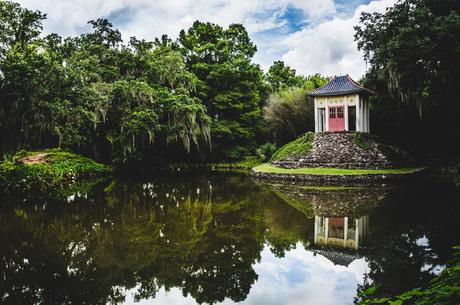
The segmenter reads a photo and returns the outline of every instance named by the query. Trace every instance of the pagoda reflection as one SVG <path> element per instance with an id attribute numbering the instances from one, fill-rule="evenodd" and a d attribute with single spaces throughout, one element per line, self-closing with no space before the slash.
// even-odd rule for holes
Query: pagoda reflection
<path id="1" fill-rule="evenodd" d="M 358 250 L 360 244 L 364 241 L 369 230 L 369 215 L 358 217 L 331 217 L 315 216 L 314 229 L 314 244 L 327 246 L 340 247 Z"/>
<path id="2" fill-rule="evenodd" d="M 285 202 L 303 214 L 309 224 L 311 232 L 309 245 L 310 249 L 316 253 L 327 251 L 330 252 L 345 252 L 349 254 L 356 252 L 363 246 L 369 233 L 370 223 L 369 211 L 382 202 L 388 193 L 389 189 L 384 188 L 362 187 L 325 187 L 303 186 L 288 184 L 277 184 L 272 186 L 273 192 Z"/>

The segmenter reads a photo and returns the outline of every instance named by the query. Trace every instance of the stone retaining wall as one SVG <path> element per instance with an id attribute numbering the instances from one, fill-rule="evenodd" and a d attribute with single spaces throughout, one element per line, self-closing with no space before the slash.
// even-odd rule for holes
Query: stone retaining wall
<path id="1" fill-rule="evenodd" d="M 311 183 L 315 185 L 335 185 L 339 184 L 354 185 L 356 184 L 361 185 L 372 185 L 399 182 L 411 180 L 411 181 L 421 176 L 423 169 L 415 172 L 407 174 L 370 174 L 348 175 L 324 175 L 302 174 L 290 174 L 268 173 L 256 172 L 252 171 L 251 175 L 256 178 L 275 182 L 278 181 L 286 181 L 307 183 Z"/>
<path id="2" fill-rule="evenodd" d="M 271 184 L 272 189 L 288 198 L 292 199 L 299 202 L 304 202 L 306 206 L 311 205 L 313 208 L 315 216 L 330 217 L 344 217 L 349 216 L 359 217 L 367 214 L 368 210 L 377 206 L 382 201 L 383 201 L 390 192 L 391 188 L 387 187 L 353 187 L 349 189 L 327 190 L 321 190 L 306 188 L 299 186 L 295 183 L 278 183 Z"/>
<path id="3" fill-rule="evenodd" d="M 410 161 L 408 154 L 398 148 L 388 145 L 380 143 L 375 136 L 368 134 L 359 134 L 352 132 L 342 132 L 332 133 L 327 132 L 323 133 L 316 133 L 315 136 L 312 149 L 304 154 L 285 157 L 284 159 L 271 162 L 272 165 L 284 168 L 316 168 L 320 167 L 331 168 L 356 169 L 379 169 L 398 168 L 407 165 Z"/>

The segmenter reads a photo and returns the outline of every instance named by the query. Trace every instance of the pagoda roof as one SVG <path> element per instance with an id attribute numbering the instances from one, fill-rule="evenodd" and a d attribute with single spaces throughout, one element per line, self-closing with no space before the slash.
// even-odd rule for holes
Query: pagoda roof
<path id="1" fill-rule="evenodd" d="M 348 75 L 342 76 L 336 76 L 330 81 L 323 86 L 319 88 L 313 90 L 308 93 L 309 96 L 334 96 L 345 95 L 353 93 L 357 93 L 376 94 L 371 90 L 363 87 L 356 82 Z"/>
<path id="2" fill-rule="evenodd" d="M 330 261 L 336 265 L 348 266 L 350 263 L 357 259 L 362 258 L 362 256 L 357 253 L 340 251 L 328 248 L 319 248 L 317 249 L 310 249 L 313 253 L 321 255 L 325 257 Z"/>

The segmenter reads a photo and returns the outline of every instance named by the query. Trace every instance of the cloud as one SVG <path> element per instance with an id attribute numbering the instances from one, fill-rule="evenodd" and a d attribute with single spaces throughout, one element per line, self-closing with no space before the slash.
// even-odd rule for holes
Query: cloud
<path id="1" fill-rule="evenodd" d="M 382 11 L 388 6 L 393 4 L 396 0 L 374 0 L 368 4 L 369 0 L 276 0 L 173 0 L 163 1 L 141 0 L 39 0 L 16 0 L 22 5 L 31 9 L 37 9 L 48 14 L 48 18 L 44 23 L 44 33 L 55 32 L 63 36 L 76 35 L 89 31 L 87 21 L 101 17 L 108 18 L 121 32 L 126 42 L 131 36 L 151 40 L 164 34 L 176 39 L 180 30 L 189 28 L 195 20 L 216 23 L 225 27 L 232 23 L 241 23 L 245 26 L 258 47 L 258 51 L 254 59 L 265 71 L 276 60 L 281 59 L 301 73 L 306 74 L 320 73 L 330 75 L 349 73 L 357 79 L 364 73 L 365 65 L 353 39 L 353 26 L 358 23 L 360 12 L 365 11 Z"/>
<path id="2" fill-rule="evenodd" d="M 194 20 L 210 21 L 226 26 L 232 23 L 244 23 L 250 32 L 272 29 L 282 26 L 282 22 L 276 21 L 277 16 L 291 6 L 301 9 L 304 13 L 306 18 L 315 19 L 334 12 L 335 8 L 333 0 L 250 0 L 174 0 L 162 1 L 140 0 L 70 0 L 66 1 L 58 0 L 16 0 L 24 6 L 33 9 L 38 9 L 48 14 L 48 19 L 45 23 L 45 30 L 49 32 L 56 32 L 62 35 L 73 35 L 81 33 L 86 27 L 86 21 L 100 17 L 109 17 L 115 13 L 119 15 L 123 13 L 129 14 L 128 22 L 123 22 L 116 24 L 126 36 L 134 35 L 144 38 L 151 39 L 165 33 L 174 36 L 182 29 L 190 26 Z"/>
<path id="3" fill-rule="evenodd" d="M 368 271 L 368 266 L 364 259 L 355 260 L 347 267 L 334 264 L 323 256 L 314 254 L 304 248 L 302 244 L 298 243 L 295 248 L 287 252 L 283 258 L 276 258 L 266 245 L 261 254 L 261 261 L 253 266 L 258 276 L 257 282 L 252 286 L 248 296 L 241 304 L 250 305 L 276 305 L 280 304 L 293 305 L 313 304 L 322 305 L 343 305 L 352 304 L 359 284 L 363 281 L 364 273 Z M 139 303 L 134 303 L 132 295 L 134 290 L 129 291 L 125 305 L 131 305 L 138 304 L 142 305 L 151 304 L 196 305 L 195 300 L 189 296 L 184 297 L 178 288 L 173 288 L 168 291 L 161 288 L 153 300 L 144 300 Z M 229 299 L 219 304 L 225 305 L 236 304 Z"/>
<path id="4" fill-rule="evenodd" d="M 366 69 L 366 65 L 362 58 L 362 54 L 357 50 L 357 45 L 354 39 L 354 31 L 353 27 L 359 23 L 359 18 L 362 12 L 384 12 L 386 8 L 394 4 L 397 0 L 380 0 L 373 1 L 366 5 L 359 5 L 350 17 L 341 17 L 337 16 L 314 26 L 310 26 L 287 36 L 280 44 L 289 50 L 282 55 L 282 59 L 289 65 L 295 68 L 299 72 L 309 75 L 318 72 L 325 75 L 331 75 L 348 74 L 357 79 L 363 75 Z"/>

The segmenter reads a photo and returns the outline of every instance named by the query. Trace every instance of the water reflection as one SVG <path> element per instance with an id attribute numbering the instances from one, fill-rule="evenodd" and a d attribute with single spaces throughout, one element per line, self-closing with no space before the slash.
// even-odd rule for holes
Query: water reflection
<path id="1" fill-rule="evenodd" d="M 386 197 L 387 191 L 383 189 L 375 189 L 352 187 L 329 187 L 297 186 L 290 184 L 277 184 L 271 186 L 276 194 L 288 204 L 301 211 L 308 217 L 314 219 L 313 230 L 313 240 L 311 245 L 308 249 L 314 253 L 323 256 L 336 265 L 341 265 L 346 267 L 354 261 L 363 257 L 357 250 L 364 242 L 369 231 L 369 215 L 365 214 L 366 210 L 374 207 Z"/>
<path id="2" fill-rule="evenodd" d="M 365 240 L 369 232 L 369 211 L 385 199 L 389 191 L 381 188 L 377 189 L 353 187 L 323 187 L 284 185 L 277 184 L 271 186 L 276 194 L 288 204 L 302 212 L 309 218 L 314 218 L 314 224 L 313 245 L 358 250 Z"/>
<path id="3" fill-rule="evenodd" d="M 357 218 L 353 217 L 327 217 L 315 216 L 315 223 L 314 244 L 317 245 L 333 246 L 353 249 L 357 250 L 360 244 L 364 241 L 369 229 L 369 216 L 368 215 Z"/>
<path id="4" fill-rule="evenodd" d="M 438 203 L 439 211 L 422 209 L 433 202 L 430 191 L 420 193 L 404 190 L 340 188 L 336 189 L 257 184 L 245 177 L 224 175 L 187 177 L 136 182 L 116 180 L 99 185 L 90 191 L 73 195 L 65 202 L 42 201 L 25 207 L 22 203 L 3 203 L 0 213 L 0 304 L 118 304 L 149 300 L 157 304 L 233 303 L 256 304 L 292 304 L 310 302 L 316 304 L 352 304 L 357 288 L 362 289 L 372 281 L 387 283 L 383 291 L 402 289 L 399 282 L 417 283 L 428 280 L 435 269 L 448 259 L 450 246 L 459 241 L 455 233 L 458 209 L 451 205 L 445 192 L 444 204 Z M 444 205 L 452 211 L 442 210 Z"/>

